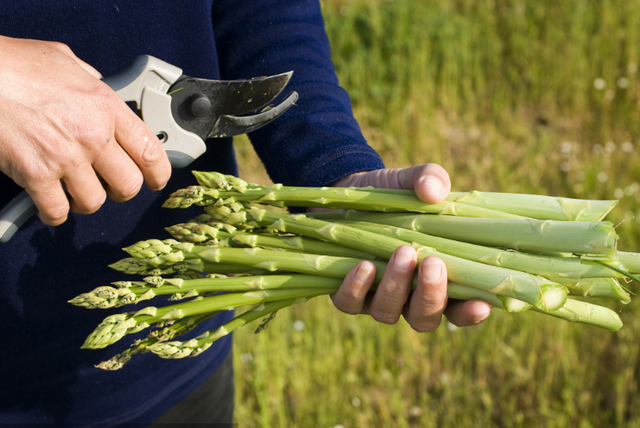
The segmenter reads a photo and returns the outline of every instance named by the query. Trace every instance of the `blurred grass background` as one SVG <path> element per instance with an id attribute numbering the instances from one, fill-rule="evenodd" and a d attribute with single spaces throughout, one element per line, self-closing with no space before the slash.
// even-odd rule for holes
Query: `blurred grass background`
<path id="1" fill-rule="evenodd" d="M 618 225 L 622 250 L 640 251 L 640 166 L 638 162 L 640 119 L 638 68 L 640 40 L 640 0 L 561 1 L 476 0 L 322 0 L 323 10 L 339 80 L 351 95 L 354 112 L 370 144 L 380 152 L 388 167 L 402 167 L 429 162 L 441 163 L 452 176 L 453 189 L 544 194 L 579 198 L 620 199 L 620 204 L 608 218 Z M 382 325 L 365 316 L 348 316 L 335 310 L 328 299 L 319 299 L 281 312 L 264 333 L 253 335 L 250 326 L 235 334 L 236 416 L 239 427 L 640 427 L 640 397 L 639 393 L 640 307 L 636 304 L 618 308 L 626 325 L 618 334 L 568 323 L 533 313 L 507 314 L 497 310 L 480 326 L 455 330 L 446 321 L 432 334 L 415 334 L 403 320 L 394 326 Z M 245 137 L 237 140 L 242 178 L 267 183 L 268 179 Z M 628 285 L 637 292 L 638 283 Z"/>

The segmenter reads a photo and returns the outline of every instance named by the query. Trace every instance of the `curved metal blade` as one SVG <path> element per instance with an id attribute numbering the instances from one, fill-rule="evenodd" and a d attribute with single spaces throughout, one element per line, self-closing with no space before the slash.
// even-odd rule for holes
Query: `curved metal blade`
<path id="1" fill-rule="evenodd" d="M 223 137 L 244 134 L 255 130 L 269 123 L 277 118 L 290 108 L 298 98 L 297 92 L 292 92 L 285 100 L 276 106 L 270 109 L 254 115 L 246 116 L 238 116 L 224 115 L 219 118 L 219 120 L 211 131 L 208 137 Z"/>
<path id="2" fill-rule="evenodd" d="M 239 115 L 256 111 L 274 100 L 281 92 L 290 80 L 293 72 L 288 72 L 273 76 L 243 80 L 212 80 L 193 78 L 184 76 L 171 86 L 168 93 L 171 97 L 171 110 L 176 123 L 184 129 L 194 133 L 204 139 L 209 135 L 221 116 L 226 115 Z M 193 103 L 195 98 L 206 105 L 205 109 L 200 112 L 193 111 Z"/>

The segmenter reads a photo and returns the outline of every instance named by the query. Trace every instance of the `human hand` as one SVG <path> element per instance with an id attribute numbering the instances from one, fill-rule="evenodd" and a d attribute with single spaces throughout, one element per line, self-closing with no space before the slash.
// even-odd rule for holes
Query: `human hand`
<path id="1" fill-rule="evenodd" d="M 491 306 L 481 300 L 461 301 L 447 299 L 447 271 L 443 261 L 435 257 L 428 257 L 422 260 L 417 271 L 417 287 L 411 294 L 412 280 L 416 271 L 417 257 L 415 249 L 408 245 L 397 249 L 392 256 L 381 281 L 375 293 L 368 293 L 375 276 L 375 267 L 370 261 L 363 261 L 351 270 L 338 291 L 331 297 L 335 306 L 341 311 L 351 314 L 367 313 L 378 321 L 387 324 L 395 324 L 402 314 L 413 329 L 419 332 L 427 332 L 435 330 L 439 325 L 443 314 L 456 326 L 467 326 L 480 323 L 490 315 Z M 360 187 L 371 186 L 383 188 L 413 189 L 421 200 L 428 203 L 438 203 L 445 199 L 451 188 L 449 176 L 443 168 L 436 164 L 427 164 L 404 169 L 386 169 L 354 174 L 333 184 L 337 187 Z"/>
<path id="2" fill-rule="evenodd" d="M 10 177 L 30 194 L 38 210 L 38 215 L 45 224 L 58 225 L 66 220 L 69 209 L 80 214 L 91 214 L 100 208 L 108 195 L 117 202 L 129 200 L 137 194 L 144 180 L 151 189 L 158 190 L 164 187 L 171 174 L 171 166 L 159 140 L 115 92 L 100 80 L 100 73 L 74 55 L 69 47 L 61 43 L 0 37 L 0 73 L 3 77 L 3 83 L 0 87 L 0 170 Z M 97 174 L 103 178 L 106 185 L 101 184 Z M 69 196 L 65 195 L 63 181 Z"/>

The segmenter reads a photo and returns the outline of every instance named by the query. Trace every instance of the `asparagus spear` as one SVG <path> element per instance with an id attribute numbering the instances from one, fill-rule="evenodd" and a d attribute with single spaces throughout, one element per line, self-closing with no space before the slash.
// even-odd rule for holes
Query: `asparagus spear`
<path id="1" fill-rule="evenodd" d="M 473 192 L 465 193 L 453 193 L 441 204 L 426 204 L 420 201 L 412 191 L 392 189 L 358 188 L 317 188 L 289 187 L 279 184 L 264 186 L 245 182 L 235 177 L 212 172 L 201 172 L 195 171 L 194 174 L 200 185 L 175 192 L 164 205 L 173 208 L 184 208 L 193 204 L 206 205 L 214 203 L 231 203 L 239 201 L 251 201 L 282 206 L 318 206 L 332 208 L 350 208 L 377 211 L 410 211 L 441 214 L 491 218 L 515 218 L 528 217 L 542 219 L 567 220 L 601 220 L 615 205 L 618 201 L 590 201 L 527 195 Z"/>
<path id="2" fill-rule="evenodd" d="M 277 249 L 327 255 L 341 257 L 352 257 L 364 259 L 375 259 L 375 256 L 365 251 L 361 251 L 335 244 L 290 234 L 284 235 L 250 233 L 243 231 L 228 233 L 216 229 L 213 235 L 201 228 L 201 224 L 194 222 L 175 225 L 167 229 L 176 239 L 194 244 L 201 243 L 207 245 L 218 246 L 220 240 L 227 242 L 231 245 Z"/>
<path id="3" fill-rule="evenodd" d="M 313 275 L 295 274 L 287 275 L 241 276 L 236 277 L 216 276 L 204 278 L 185 280 L 174 278 L 148 277 L 144 281 L 122 282 L 114 283 L 115 287 L 99 287 L 90 292 L 81 294 L 68 302 L 77 306 L 102 309 L 138 303 L 142 301 L 151 299 L 156 296 L 165 295 L 179 296 L 175 300 L 222 292 L 245 292 L 257 290 L 268 290 L 290 288 L 325 288 L 336 291 L 343 279 Z"/>
<path id="4" fill-rule="evenodd" d="M 500 247 L 523 251 L 540 253 L 561 252 L 583 254 L 601 254 L 614 258 L 616 254 L 616 242 L 618 237 L 612 224 L 608 222 L 576 222 L 526 219 L 522 220 L 456 217 L 450 216 L 419 215 L 408 213 L 403 214 L 367 213 L 350 210 L 342 212 L 309 214 L 315 218 L 329 220 L 341 219 L 345 220 L 371 222 L 404 228 L 428 234 L 490 247 Z"/>

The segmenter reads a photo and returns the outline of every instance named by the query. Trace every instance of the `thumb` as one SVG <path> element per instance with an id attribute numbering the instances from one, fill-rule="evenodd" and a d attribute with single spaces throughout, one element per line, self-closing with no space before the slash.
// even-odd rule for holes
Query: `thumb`
<path id="1" fill-rule="evenodd" d="M 408 189 L 413 189 L 421 200 L 427 203 L 438 203 L 444 200 L 450 192 L 451 186 L 450 178 L 447 172 L 438 164 L 431 163 L 429 164 L 419 165 L 408 168 L 397 170 L 397 180 L 401 188 Z"/>

